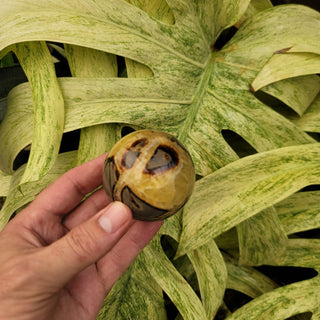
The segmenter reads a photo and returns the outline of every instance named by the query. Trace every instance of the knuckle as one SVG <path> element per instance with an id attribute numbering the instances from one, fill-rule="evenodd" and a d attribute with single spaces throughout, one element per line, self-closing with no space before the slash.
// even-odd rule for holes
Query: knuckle
<path id="1" fill-rule="evenodd" d="M 124 263 L 125 260 L 123 256 L 122 252 L 120 252 L 116 250 L 112 250 L 109 254 L 108 256 L 112 265 L 116 266 L 120 269 L 123 269 L 121 268 Z"/>
<path id="2" fill-rule="evenodd" d="M 132 231 L 129 235 L 129 242 L 134 251 L 138 253 L 138 252 L 142 251 L 146 244 L 144 239 L 145 238 L 141 236 L 141 234 L 140 230 L 132 230 Z"/>
<path id="3" fill-rule="evenodd" d="M 92 231 L 90 231 L 86 228 L 85 227 L 80 225 L 76 228 L 71 230 L 67 237 L 69 247 L 75 255 L 77 259 L 82 261 L 87 259 L 95 254 L 99 249 L 99 247 L 95 236 Z"/>

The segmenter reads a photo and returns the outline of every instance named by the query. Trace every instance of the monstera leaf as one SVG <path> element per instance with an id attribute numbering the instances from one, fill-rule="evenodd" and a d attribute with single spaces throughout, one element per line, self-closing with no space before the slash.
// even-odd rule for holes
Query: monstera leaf
<path id="1" fill-rule="evenodd" d="M 167 319 L 163 291 L 184 319 L 213 319 L 222 303 L 226 287 L 248 294 L 254 300 L 227 317 L 231 319 L 271 319 L 266 309 L 272 306 L 272 319 L 281 319 L 307 311 L 319 314 L 318 300 L 319 294 L 318 278 L 279 288 L 272 281 L 251 267 L 264 264 L 318 268 L 318 261 L 308 259 L 306 251 L 316 256 L 319 250 L 319 242 L 305 239 L 288 239 L 288 234 L 308 230 L 319 226 L 319 191 L 306 192 L 303 196 L 306 202 L 304 209 L 294 211 L 295 203 L 301 203 L 300 189 L 310 185 L 320 184 L 320 149 L 318 136 L 320 129 L 319 91 L 320 51 L 320 14 L 309 8 L 296 5 L 273 7 L 269 1 L 212 0 L 208 1 L 181 0 L 155 1 L 140 0 L 34 1 L 0 0 L 0 59 L 13 50 L 28 78 L 28 82 L 15 87 L 9 94 L 7 111 L 0 127 L 0 196 L 7 197 L 0 215 L 0 227 L 3 228 L 13 214 L 33 199 L 39 191 L 65 171 L 108 150 L 120 136 L 123 127 L 160 129 L 174 134 L 189 150 L 194 161 L 198 179 L 193 195 L 183 210 L 165 222 L 160 232 L 115 285 L 105 301 L 98 319 Z M 46 42 L 64 43 L 64 50 L 73 78 L 56 78 L 53 61 Z M 79 149 L 72 152 L 59 153 L 62 134 L 81 129 Z M 15 160 L 20 152 L 31 145 L 28 163 L 16 170 Z M 126 77 L 119 77 L 117 62 L 119 56 L 124 57 Z M 231 33 L 235 35 L 221 47 L 218 42 Z M 296 300 L 300 293 L 305 299 Z M 309 204 L 311 212 L 306 213 Z"/>

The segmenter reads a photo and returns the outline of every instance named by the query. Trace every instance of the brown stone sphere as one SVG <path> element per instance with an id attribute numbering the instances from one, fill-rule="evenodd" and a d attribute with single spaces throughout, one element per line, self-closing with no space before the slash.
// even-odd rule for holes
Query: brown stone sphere
<path id="1" fill-rule="evenodd" d="M 105 162 L 103 182 L 105 191 L 112 200 L 121 201 L 127 205 L 131 210 L 134 218 L 140 220 L 152 221 L 164 219 L 172 215 L 182 208 L 189 198 L 193 190 L 195 179 L 195 172 L 193 162 L 188 152 L 180 142 L 170 134 L 156 130 L 140 130 L 128 134 L 116 143 L 109 152 Z"/>

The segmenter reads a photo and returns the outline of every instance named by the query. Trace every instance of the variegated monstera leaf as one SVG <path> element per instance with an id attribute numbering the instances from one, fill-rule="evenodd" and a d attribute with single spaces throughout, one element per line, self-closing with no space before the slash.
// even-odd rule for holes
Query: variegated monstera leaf
<path id="1" fill-rule="evenodd" d="M 281 6 L 273 8 L 269 1 L 211 0 L 178 0 L 156 1 L 138 0 L 34 1 L 0 0 L 0 58 L 13 50 L 28 78 L 28 83 L 19 85 L 9 93 L 7 113 L 0 127 L 0 196 L 7 197 L 0 216 L 1 228 L 6 224 L 12 214 L 29 202 L 45 186 L 74 165 L 90 159 L 107 150 L 119 137 L 123 126 L 161 129 L 174 134 L 184 143 L 192 155 L 199 178 L 193 195 L 183 211 L 166 221 L 160 232 L 113 288 L 106 300 L 98 319 L 166 319 L 163 296 L 164 290 L 184 319 L 212 319 L 221 305 L 226 287 L 238 290 L 256 299 L 229 315 L 227 319 L 285 319 L 289 316 L 307 311 L 319 316 L 319 277 L 277 289 L 275 283 L 251 267 L 263 264 L 309 267 L 319 270 L 319 240 L 288 239 L 289 234 L 320 226 L 319 191 L 296 192 L 309 185 L 320 184 L 320 144 L 307 132 L 320 133 L 320 81 L 316 74 L 320 72 L 320 13 L 303 6 Z M 57 79 L 47 42 L 62 42 L 73 77 Z M 63 133 L 82 129 L 78 151 L 58 154 Z M 260 99 L 263 95 L 275 98 L 292 109 L 290 113 L 278 112 Z M 13 171 L 14 161 L 21 150 L 32 145 L 28 163 Z M 220 49 L 215 43 L 222 33 L 231 27 L 238 32 Z M 118 78 L 116 54 L 125 58 L 127 77 Z M 246 148 L 257 153 L 241 159 L 239 150 L 246 153 Z"/>

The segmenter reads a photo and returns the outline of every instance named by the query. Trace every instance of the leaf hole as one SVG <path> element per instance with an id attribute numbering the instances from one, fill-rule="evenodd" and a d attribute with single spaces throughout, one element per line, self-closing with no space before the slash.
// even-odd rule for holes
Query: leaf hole
<path id="1" fill-rule="evenodd" d="M 300 313 L 285 319 L 283 320 L 311 320 L 312 318 L 312 314 L 313 316 L 312 312 L 303 312 L 305 313 Z"/>
<path id="2" fill-rule="evenodd" d="M 178 242 L 174 240 L 174 239 L 167 235 L 162 235 L 161 240 L 161 245 L 163 250 L 169 259 L 178 271 L 186 280 L 193 289 L 200 299 L 199 285 L 196 273 L 190 260 L 187 255 L 182 256 L 176 259 L 174 259 L 178 246 Z"/>
<path id="3" fill-rule="evenodd" d="M 308 134 L 314 139 L 318 142 L 320 142 L 320 133 L 314 132 L 305 132 Z"/>
<path id="4" fill-rule="evenodd" d="M 60 153 L 76 150 L 78 149 L 80 137 L 80 129 L 76 130 L 64 133 L 61 140 L 59 152 Z M 16 170 L 24 164 L 28 162 L 29 157 L 31 148 L 31 145 L 28 145 L 18 153 L 13 163 L 13 170 Z"/>
<path id="5" fill-rule="evenodd" d="M 79 130 L 76 130 L 64 133 L 61 140 L 59 153 L 60 153 L 77 150 L 79 146 L 80 134 L 81 129 L 77 129 Z"/>
<path id="6" fill-rule="evenodd" d="M 276 112 L 288 119 L 299 119 L 299 115 L 292 109 L 287 105 L 278 99 L 269 94 L 262 91 L 263 90 L 257 90 L 259 91 L 253 93 L 256 98 L 263 103 L 268 106 Z"/>
<path id="7" fill-rule="evenodd" d="M 320 4 L 318 1 L 310 0 L 271 0 L 271 1 L 274 6 L 278 5 L 289 4 L 300 4 L 308 6 L 317 10 L 320 11 Z"/>
<path id="8" fill-rule="evenodd" d="M 317 229 L 313 229 L 299 232 L 294 233 L 289 236 L 289 238 L 294 238 L 295 240 L 298 236 L 298 238 L 307 239 L 320 239 L 320 230 L 318 227 Z"/>
<path id="9" fill-rule="evenodd" d="M 236 27 L 232 26 L 232 27 L 226 29 L 222 31 L 218 38 L 216 39 L 215 43 L 211 46 L 211 50 L 214 51 L 218 51 L 222 49 L 231 39 L 234 36 L 238 29 Z"/>
<path id="10" fill-rule="evenodd" d="M 12 56 L 14 63 L 12 66 L 1 67 L 0 70 L 0 99 L 4 98 L 7 96 L 11 89 L 20 84 L 28 81 L 26 76 L 15 55 L 12 52 Z"/>
<path id="11" fill-rule="evenodd" d="M 21 150 L 18 154 L 14 160 L 13 165 L 13 170 L 16 170 L 28 161 L 30 153 L 30 149 L 31 145 L 28 145 L 28 146 Z"/>
<path id="12" fill-rule="evenodd" d="M 69 66 L 69 64 L 64 51 L 64 45 L 60 43 L 56 42 L 48 42 L 47 45 L 50 52 L 54 60 L 54 65 L 57 78 L 58 77 L 71 77 L 71 72 Z"/>
<path id="13" fill-rule="evenodd" d="M 163 295 L 165 310 L 166 310 L 167 318 L 168 320 L 172 320 L 176 319 L 179 314 L 179 312 L 177 308 L 173 302 L 170 299 L 167 294 L 163 291 Z"/>
<path id="14" fill-rule="evenodd" d="M 217 311 L 216 316 L 215 314 L 214 320 L 222 320 L 226 319 L 230 312 L 227 307 L 224 303 L 222 303 Z"/>
<path id="15" fill-rule="evenodd" d="M 175 255 L 178 247 L 178 242 L 176 241 L 171 237 L 166 235 L 162 235 L 161 238 L 161 245 L 165 253 L 169 259 L 169 260 L 173 261 Z"/>
<path id="16" fill-rule="evenodd" d="M 226 289 L 225 291 L 224 298 L 225 299 L 223 299 L 226 306 L 231 312 L 233 312 L 240 308 L 249 302 L 253 300 L 252 298 L 245 294 L 236 290 L 232 289 Z"/>
<path id="17" fill-rule="evenodd" d="M 123 126 L 121 130 L 121 137 L 123 137 L 135 131 L 136 130 L 129 126 Z"/>
<path id="18" fill-rule="evenodd" d="M 129 78 L 127 77 L 136 78 L 150 78 L 154 76 L 153 71 L 146 65 L 131 59 L 126 59 L 125 57 L 121 56 L 116 56 L 118 70 L 117 77 L 120 78 Z"/>
<path id="19" fill-rule="evenodd" d="M 6 197 L 0 197 L 0 210 L 1 210 L 3 206 L 6 199 Z"/>
<path id="20" fill-rule="evenodd" d="M 284 286 L 293 283 L 305 280 L 311 279 L 318 275 L 317 271 L 311 268 L 300 267 L 278 266 L 260 266 L 255 268 L 264 274 L 281 286 Z"/>
<path id="21" fill-rule="evenodd" d="M 243 138 L 238 134 L 231 130 L 222 130 L 221 133 L 222 135 L 225 140 L 236 153 L 240 158 L 248 156 L 257 153 L 257 150 L 252 146 Z"/>
<path id="22" fill-rule="evenodd" d="M 306 187 L 303 188 L 299 191 L 297 192 L 303 192 L 316 191 L 320 191 L 320 184 L 314 184 L 310 185 Z"/>
<path id="23" fill-rule="evenodd" d="M 128 76 L 126 67 L 125 58 L 121 56 L 117 56 L 116 59 L 117 57 L 118 72 L 117 76 L 120 78 L 127 78 Z"/>

